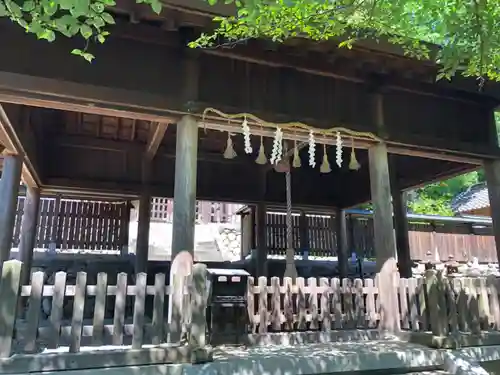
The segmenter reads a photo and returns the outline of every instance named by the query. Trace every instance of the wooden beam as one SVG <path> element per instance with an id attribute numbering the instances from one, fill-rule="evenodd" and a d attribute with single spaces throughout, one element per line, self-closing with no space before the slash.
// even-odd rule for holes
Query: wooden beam
<path id="1" fill-rule="evenodd" d="M 22 179 L 25 184 L 31 187 L 36 187 L 40 186 L 40 178 L 36 169 L 29 158 L 17 133 L 11 121 L 20 121 L 19 116 L 14 115 L 19 112 L 14 110 L 19 109 L 5 104 L 0 104 L 0 137 L 4 147 L 11 153 L 20 155 L 24 162 L 22 165 Z"/>
<path id="2" fill-rule="evenodd" d="M 124 152 L 136 155 L 140 155 L 144 150 L 144 146 L 139 143 L 133 142 L 91 137 L 87 136 L 71 135 L 60 135 L 53 138 L 55 147 L 61 147 L 80 148 L 83 150 L 100 150 L 113 151 L 122 153 Z M 251 164 L 245 159 L 241 158 L 229 159 L 225 159 L 222 153 L 206 152 L 198 152 L 198 161 L 226 164 Z M 156 155 L 158 157 L 175 158 L 175 151 L 171 150 L 163 145 L 159 145 Z M 252 165 L 254 164 L 252 160 Z"/>
<path id="3" fill-rule="evenodd" d="M 48 108 L 93 114 L 160 122 L 174 122 L 179 116 L 174 110 L 170 111 L 164 108 L 175 108 L 179 105 L 176 99 L 144 92 L 97 86 L 47 78 L 43 78 L 8 72 L 0 72 L 0 102 L 19 104 L 37 107 Z M 171 103 L 167 107 L 166 103 Z"/>
<path id="4" fill-rule="evenodd" d="M 164 137 L 166 131 L 168 127 L 168 123 L 161 122 L 157 123 L 151 123 L 151 132 L 150 136 L 145 152 L 145 159 L 149 162 L 153 160 Z"/>

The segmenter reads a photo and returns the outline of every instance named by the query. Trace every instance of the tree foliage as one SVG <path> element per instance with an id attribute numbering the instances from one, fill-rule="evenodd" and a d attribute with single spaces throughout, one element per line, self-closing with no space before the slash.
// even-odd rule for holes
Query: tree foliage
<path id="1" fill-rule="evenodd" d="M 26 30 L 26 32 L 35 34 L 37 38 L 53 42 L 58 34 L 68 37 L 80 36 L 84 41 L 82 49 L 73 49 L 72 54 L 80 56 L 90 62 L 95 57 L 88 50 L 89 42 L 104 43 L 109 34 L 108 26 L 115 23 L 113 16 L 107 11 L 108 7 L 116 5 L 114 0 L 0 0 L 0 17 L 6 17 Z M 137 0 L 137 2 L 150 4 L 156 13 L 160 13 L 162 5 L 159 0 Z"/>
<path id="2" fill-rule="evenodd" d="M 410 196 L 408 202 L 408 207 L 411 212 L 418 214 L 426 214 L 448 216 L 453 216 L 453 212 L 451 208 L 451 201 L 456 195 L 466 190 L 470 187 L 480 182 L 484 181 L 484 175 L 483 171 L 478 171 L 465 174 L 448 180 L 435 183 L 428 185 L 413 192 Z"/>
<path id="3" fill-rule="evenodd" d="M 339 46 L 350 48 L 357 40 L 383 38 L 394 44 L 402 46 L 407 54 L 422 59 L 433 59 L 442 66 L 439 77 L 450 78 L 458 71 L 467 76 L 478 76 L 500 81 L 500 50 L 500 5 L 498 0 L 301 0 L 223 0 L 227 3 L 234 3 L 238 10 L 237 15 L 230 17 L 218 17 L 219 26 L 212 34 L 204 34 L 197 40 L 191 43 L 191 47 L 204 47 L 217 45 L 223 40 L 227 42 L 236 42 L 253 38 L 265 37 L 280 42 L 292 37 L 303 37 L 315 40 L 326 40 L 334 38 L 340 38 Z M 434 57 L 427 43 L 431 43 L 441 46 Z M 213 6 L 219 0 L 207 0 Z"/>

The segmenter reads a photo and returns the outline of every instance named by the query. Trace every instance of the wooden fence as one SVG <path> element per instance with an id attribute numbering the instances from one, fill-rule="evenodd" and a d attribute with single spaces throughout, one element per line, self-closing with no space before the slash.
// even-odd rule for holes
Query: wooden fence
<path id="1" fill-rule="evenodd" d="M 230 203 L 205 201 L 197 201 L 196 208 L 196 219 L 199 224 L 218 223 L 236 223 L 238 218 L 236 213 L 243 205 Z M 159 222 L 172 223 L 173 217 L 173 199 L 167 198 L 153 198 L 151 208 L 151 220 L 154 222 Z"/>
<path id="2" fill-rule="evenodd" d="M 432 222 L 409 222 L 409 236 L 411 259 L 416 260 L 425 260 L 429 258 L 427 254 L 430 250 L 433 260 L 436 248 L 442 261 L 447 261 L 451 256 L 455 261 L 464 262 L 471 261 L 474 256 L 481 262 L 497 262 L 497 257 L 495 241 L 492 232 L 491 224 L 474 227 L 471 223 L 446 223 L 437 219 Z M 350 247 L 360 253 L 373 258 L 375 251 L 373 238 L 373 221 L 371 217 L 352 216 L 348 222 L 350 233 L 349 237 Z"/>
<path id="3" fill-rule="evenodd" d="M 60 249 L 120 250 L 128 243 L 129 208 L 127 202 L 110 202 L 77 200 L 54 198 L 42 198 L 40 202 L 40 216 L 37 231 L 35 247 L 45 249 L 55 248 Z M 25 197 L 18 197 L 16 218 L 13 239 L 13 247 L 19 246 L 21 224 L 24 208 Z"/>
<path id="4" fill-rule="evenodd" d="M 87 273 L 79 272 L 73 284 L 67 284 L 66 272 L 58 272 L 52 285 L 44 283 L 44 272 L 33 272 L 31 279 L 31 285 L 19 286 L 22 263 L 13 259 L 4 263 L 0 288 L 2 303 L 0 307 L 0 372 L 4 373 L 2 358 L 8 357 L 13 353 L 37 353 L 45 349 L 56 349 L 66 345 L 70 353 L 79 353 L 82 346 L 131 345 L 133 349 L 140 349 L 147 344 L 159 345 L 166 342 L 167 335 L 172 331 L 167 323 L 168 299 L 172 292 L 171 288 L 166 284 L 166 274 L 156 274 L 154 285 L 147 285 L 147 273 L 137 273 L 134 283 L 127 279 L 127 274 L 123 273 L 116 275 L 116 284 L 108 283 L 108 275 L 99 272 L 96 285 L 87 285 Z M 192 278 L 184 292 L 185 297 L 182 320 L 186 324 L 188 341 L 200 348 L 204 347 L 206 326 L 205 312 L 206 308 L 206 283 L 207 273 L 205 265 L 195 265 Z M 44 301 L 50 304 L 50 315 L 44 316 Z M 185 361 L 186 353 L 180 356 L 176 360 Z"/>
<path id="5" fill-rule="evenodd" d="M 451 256 L 455 261 L 466 262 L 475 257 L 481 262 L 497 262 L 495 241 L 491 231 L 491 225 L 476 228 L 469 224 L 455 223 L 449 223 L 445 224 L 436 219 L 436 222 L 409 222 L 409 237 L 411 258 L 415 260 L 424 261 L 430 257 L 426 254 L 430 252 L 434 261 L 436 248 L 442 261 L 447 261 Z M 321 215 L 307 214 L 301 228 L 301 214 L 295 213 L 292 218 L 293 226 L 293 243 L 297 253 L 301 253 L 305 246 L 311 255 L 324 257 L 337 255 L 336 217 L 332 215 Z M 366 257 L 375 257 L 376 251 L 374 245 L 373 219 L 370 217 L 357 215 L 348 217 L 348 240 L 349 250 Z M 286 250 L 286 215 L 280 212 L 268 212 L 266 216 L 266 238 L 269 254 L 284 255 Z M 303 236 L 307 237 L 304 242 Z"/>
<path id="6" fill-rule="evenodd" d="M 112 250 L 119 251 L 128 244 L 128 230 L 130 218 L 130 205 L 126 202 L 112 202 L 80 200 L 43 197 L 40 202 L 40 217 L 37 229 L 36 248 L 47 249 L 54 248 L 61 249 Z M 197 201 L 197 219 L 199 223 L 236 223 L 237 218 L 236 212 L 242 205 L 215 202 Z M 156 222 L 172 223 L 173 205 L 173 200 L 165 198 L 153 198 L 151 208 L 151 221 Z M 20 239 L 21 223 L 23 214 L 25 197 L 20 195 L 17 204 L 17 208 L 12 247 L 18 247 Z"/>
<path id="7" fill-rule="evenodd" d="M 434 271 L 428 271 L 425 278 L 398 279 L 392 288 L 379 289 L 380 276 L 365 280 L 298 278 L 294 284 L 290 278 L 259 278 L 257 285 L 252 277 L 248 279 L 247 292 L 249 332 L 264 334 L 270 332 L 293 331 L 321 331 L 377 328 L 381 323 L 382 316 L 398 321 L 403 331 L 419 333 L 431 333 L 440 337 L 458 333 L 476 334 L 500 330 L 499 278 L 443 278 Z M 119 273 L 114 283 L 108 282 L 114 275 L 99 274 L 95 285 L 87 285 L 87 273 L 79 272 L 74 283 L 67 283 L 65 272 L 59 272 L 52 284 L 45 284 L 43 272 L 33 272 L 30 285 L 19 286 L 21 262 L 13 260 L 4 263 L 0 288 L 0 371 L 4 373 L 2 358 L 8 357 L 13 353 L 36 353 L 42 350 L 67 346 L 70 353 L 78 353 L 82 346 L 130 345 L 138 350 L 146 344 L 163 344 L 170 327 L 165 323 L 167 300 L 171 293 L 170 287 L 165 285 L 165 274 L 156 274 L 154 285 L 147 285 L 146 273 L 137 274 L 135 281 L 127 280 L 127 274 Z M 193 283 L 185 295 L 190 296 L 188 314 L 182 318 L 187 322 L 194 341 L 204 346 L 207 324 L 206 319 L 207 273 L 205 265 L 196 265 L 193 271 Z M 225 319 L 219 319 L 212 329 L 220 334 L 234 331 L 234 327 Z M 390 294 L 398 299 L 381 314 L 381 295 L 386 302 Z M 49 316 L 44 316 L 43 301 L 48 301 L 51 307 Z"/>
<path id="8" fill-rule="evenodd" d="M 256 284 L 253 278 L 249 279 L 247 294 L 249 320 L 252 332 L 264 333 L 268 332 L 343 329 L 360 329 L 377 328 L 380 319 L 379 276 L 374 279 L 355 280 L 332 278 L 309 279 L 297 278 L 295 285 L 289 277 L 284 279 L 259 277 Z M 430 332 L 440 335 L 456 332 L 467 332 L 478 333 L 482 331 L 500 330 L 499 279 L 495 277 L 483 278 L 441 278 L 433 271 L 429 271 L 424 278 L 399 279 L 398 284 L 393 292 L 397 294 L 399 309 L 393 312 L 399 317 L 402 330 L 417 332 Z"/>

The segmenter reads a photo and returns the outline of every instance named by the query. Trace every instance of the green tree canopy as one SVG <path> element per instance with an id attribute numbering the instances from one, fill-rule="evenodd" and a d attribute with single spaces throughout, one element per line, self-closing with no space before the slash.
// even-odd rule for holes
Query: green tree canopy
<path id="1" fill-rule="evenodd" d="M 84 39 L 83 49 L 73 49 L 72 53 L 91 61 L 94 57 L 87 49 L 90 42 L 104 43 L 109 34 L 108 27 L 115 23 L 113 16 L 107 11 L 108 7 L 116 5 L 114 0 L 0 0 L 0 17 L 6 17 L 26 30 L 26 32 L 35 34 L 38 38 L 51 42 L 55 40 L 58 34 L 67 37 L 75 37 L 79 36 Z M 135 0 L 139 3 L 150 4 L 156 13 L 160 13 L 162 6 L 159 0 Z"/>
<path id="2" fill-rule="evenodd" d="M 295 37 L 302 37 L 318 40 L 340 38 L 340 46 L 349 47 L 358 40 L 384 37 L 391 43 L 402 46 L 407 53 L 418 58 L 433 58 L 443 67 L 440 77 L 450 77 L 458 71 L 464 74 L 500 80 L 498 68 L 500 60 L 500 5 L 498 0 L 282 0 L 205 0 L 212 4 L 223 1 L 227 4 L 234 3 L 238 13 L 232 17 L 219 17 L 215 19 L 219 24 L 212 34 L 206 34 L 191 43 L 191 47 L 203 47 L 217 45 L 221 38 L 229 42 L 261 37 L 279 41 Z M 86 48 L 90 42 L 104 43 L 109 33 L 108 26 L 114 23 L 113 15 L 106 10 L 115 4 L 115 0 L 0 0 L 0 17 L 6 17 L 40 39 L 52 41 L 59 35 L 70 37 L 80 36 L 85 41 L 81 50 L 73 50 L 74 54 L 80 55 L 90 61 L 93 57 Z M 156 14 L 161 11 L 161 0 L 136 0 L 137 2 L 150 4 Z M 438 52 L 434 57 L 427 45 L 421 42 L 429 42 L 441 46 Z"/>
<path id="3" fill-rule="evenodd" d="M 280 41 L 295 37 L 304 37 L 319 41 L 335 38 L 341 38 L 340 46 L 351 47 L 357 40 L 383 38 L 394 44 L 402 46 L 407 54 L 420 58 L 433 59 L 442 66 L 440 77 L 451 77 L 458 71 L 467 76 L 476 76 L 499 80 L 500 52 L 500 2 L 496 0 L 301 0 L 223 0 L 227 3 L 234 3 L 238 10 L 237 15 L 230 17 L 220 17 L 216 19 L 221 24 L 212 34 L 205 34 L 191 44 L 192 47 L 203 47 L 217 45 L 221 40 L 230 41 L 262 37 Z M 439 50 L 435 56 L 431 54 L 428 45 L 423 42 L 439 45 Z M 208 0 L 212 5 L 218 0 Z"/>

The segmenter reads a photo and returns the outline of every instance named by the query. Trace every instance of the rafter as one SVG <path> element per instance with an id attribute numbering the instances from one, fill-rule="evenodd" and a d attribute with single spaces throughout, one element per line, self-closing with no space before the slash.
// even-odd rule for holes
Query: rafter
<path id="1" fill-rule="evenodd" d="M 156 123 L 151 123 L 150 128 L 150 135 L 148 143 L 146 148 L 144 157 L 145 161 L 149 162 L 153 160 L 163 139 L 169 124 L 164 122 L 158 122 Z"/>

